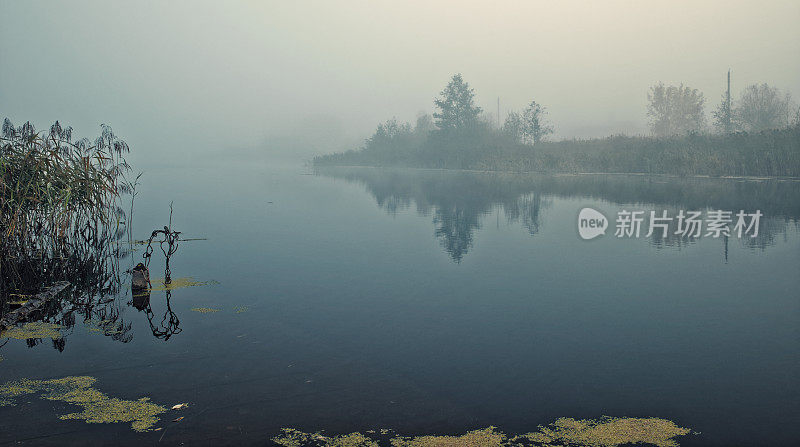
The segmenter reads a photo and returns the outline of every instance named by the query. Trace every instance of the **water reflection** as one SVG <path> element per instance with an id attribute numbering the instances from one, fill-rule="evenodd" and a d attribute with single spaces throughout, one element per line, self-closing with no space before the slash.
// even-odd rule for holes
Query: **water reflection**
<path id="1" fill-rule="evenodd" d="M 172 290 L 165 291 L 165 299 L 166 309 L 160 322 L 157 320 L 150 303 L 151 294 L 147 292 L 135 295 L 133 297 L 129 304 L 139 311 L 143 311 L 147 318 L 152 334 L 157 338 L 167 341 L 174 335 L 182 332 L 179 318 L 172 309 L 170 303 Z"/>
<path id="2" fill-rule="evenodd" d="M 178 250 L 179 233 L 165 227 L 153 232 L 143 254 L 144 264 L 140 263 L 134 268 L 122 271 L 120 265 L 123 260 L 131 259 L 136 250 L 135 245 L 121 242 L 124 233 L 116 231 L 112 234 L 86 235 L 81 244 L 73 244 L 74 251 L 70 255 L 52 258 L 42 254 L 37 257 L 4 259 L 2 264 L 6 275 L 5 279 L 16 280 L 21 285 L 26 278 L 67 280 L 70 285 L 54 299 L 47 300 L 41 307 L 27 314 L 25 319 L 12 327 L 15 331 L 15 338 L 21 338 L 29 348 L 39 346 L 49 341 L 58 352 L 64 351 L 67 340 L 79 322 L 91 333 L 99 334 L 121 343 L 128 343 L 133 340 L 133 325 L 122 317 L 128 305 L 145 314 L 153 336 L 166 341 L 182 331 L 179 318 L 171 307 L 172 287 L 170 260 Z M 154 290 L 165 290 L 165 309 L 162 317 L 157 317 L 151 306 L 151 292 L 148 268 L 153 251 L 154 241 L 164 255 L 164 288 Z M 0 304 L 0 316 L 25 303 L 24 299 L 18 302 L 10 301 L 8 297 L 32 298 L 34 289 L 27 290 L 17 286 L 14 290 L 25 290 L 28 294 L 10 294 Z M 32 322 L 34 326 L 44 324 L 54 328 L 53 337 L 44 337 L 36 331 L 26 329 Z M 137 286 L 134 276 L 143 268 L 147 279 L 147 287 Z M 7 338 L 0 346 L 4 346 L 11 339 Z M 0 339 L 9 334 L 2 332 Z"/>
<path id="3" fill-rule="evenodd" d="M 71 285 L 58 295 L 58 299 L 47 300 L 42 306 L 27 315 L 25 321 L 57 325 L 62 336 L 58 338 L 50 338 L 53 348 L 61 352 L 66 348 L 66 336 L 73 332 L 77 321 L 82 321 L 85 326 L 118 342 L 127 343 L 132 339 L 131 324 L 124 321 L 122 307 L 116 298 L 124 288 L 119 264 L 131 255 L 131 251 L 119 243 L 124 235 L 123 230 L 98 229 L 87 227 L 68 237 L 66 249 L 53 253 L 42 250 L 33 254 L 20 252 L 0 260 L 3 290 L 10 293 L 0 294 L 0 314 L 5 314 L 24 304 L 26 300 L 34 296 L 40 284 L 50 284 L 67 279 Z M 25 340 L 29 348 L 45 343 L 43 338 L 32 337 Z M 17 303 L 8 298 L 15 296 L 24 298 Z"/>
<path id="4" fill-rule="evenodd" d="M 170 303 L 172 291 L 168 286 L 165 291 L 165 297 L 166 309 L 160 322 L 156 322 L 155 314 L 150 305 L 151 294 L 148 268 L 153 251 L 152 244 L 155 237 L 160 234 L 164 237 L 158 244 L 165 258 L 164 284 L 168 285 L 172 282 L 170 264 L 170 259 L 178 249 L 179 232 L 174 232 L 168 227 L 164 227 L 164 230 L 156 230 L 152 233 L 143 256 L 147 265 L 141 265 L 147 273 L 147 289 L 137 289 L 136 283 L 132 280 L 132 300 L 127 304 L 145 313 L 152 333 L 154 337 L 167 341 L 174 335 L 182 331 L 179 318 L 172 309 Z M 167 248 L 163 247 L 166 242 Z"/>
<path id="5" fill-rule="evenodd" d="M 800 182 L 785 180 L 750 180 L 719 178 L 674 178 L 616 175 L 548 175 L 429 170 L 411 170 L 364 168 L 323 168 L 318 174 L 362 184 L 375 199 L 378 206 L 393 215 L 414 206 L 418 214 L 432 217 L 434 235 L 454 262 L 460 262 L 474 245 L 475 234 L 489 215 L 496 214 L 498 224 L 501 211 L 508 223 L 519 223 L 533 236 L 540 232 L 543 214 L 552 206 L 553 198 L 601 200 L 616 205 L 633 205 L 638 210 L 667 211 L 669 216 L 676 216 L 679 210 L 761 210 L 763 215 L 758 236 L 738 239 L 720 238 L 726 260 L 730 242 L 752 249 L 766 249 L 774 244 L 790 225 L 797 227 L 800 214 Z M 669 247 L 678 248 L 696 243 L 703 238 L 683 237 L 676 235 L 673 221 L 665 238 L 659 231 L 647 237 L 645 225 L 641 237 L 657 249 Z M 562 225 L 576 225 L 573 221 Z"/>

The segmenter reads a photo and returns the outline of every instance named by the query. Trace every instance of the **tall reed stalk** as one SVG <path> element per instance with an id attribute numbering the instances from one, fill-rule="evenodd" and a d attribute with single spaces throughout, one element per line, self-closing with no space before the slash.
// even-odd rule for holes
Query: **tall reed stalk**
<path id="1" fill-rule="evenodd" d="M 101 135 L 92 142 L 86 139 L 73 141 L 71 128 L 55 122 L 47 132 L 38 131 L 28 122 L 17 128 L 6 118 L 0 136 L 0 261 L 0 297 L 10 292 L 25 293 L 38 289 L 49 281 L 63 279 L 75 282 L 80 279 L 64 277 L 80 272 L 85 279 L 90 272 L 116 272 L 116 268 L 107 269 L 106 262 L 115 263 L 116 256 L 111 256 L 125 223 L 125 213 L 121 207 L 123 195 L 130 193 L 131 187 L 124 175 L 131 169 L 123 157 L 131 151 L 127 144 L 116 136 L 109 126 L 103 125 Z"/>

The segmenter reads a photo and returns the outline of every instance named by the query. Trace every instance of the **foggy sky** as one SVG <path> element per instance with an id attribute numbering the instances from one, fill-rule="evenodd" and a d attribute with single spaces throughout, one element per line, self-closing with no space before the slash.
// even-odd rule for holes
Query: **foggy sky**
<path id="1" fill-rule="evenodd" d="M 800 97 L 800 1 L 541 1 L 495 2 L 459 1 L 320 1 L 240 2 L 26 1 L 0 0 L 0 118 L 8 116 L 18 124 L 30 119 L 42 129 L 57 119 L 73 126 L 82 135 L 97 135 L 100 123 L 109 123 L 138 153 L 132 160 L 195 159 L 198 154 L 233 154 L 250 151 L 301 158 L 358 145 L 380 122 L 393 117 L 412 122 L 418 113 L 433 111 L 433 99 L 456 71 L 476 89 L 478 104 L 493 115 L 500 96 L 502 118 L 509 109 L 518 110 L 533 98 L 547 107 L 558 137 L 605 136 L 612 133 L 646 133 L 646 89 L 655 82 L 684 83 L 705 93 L 709 115 L 724 91 L 726 70 L 731 68 L 735 96 L 749 83 L 767 82 Z"/>

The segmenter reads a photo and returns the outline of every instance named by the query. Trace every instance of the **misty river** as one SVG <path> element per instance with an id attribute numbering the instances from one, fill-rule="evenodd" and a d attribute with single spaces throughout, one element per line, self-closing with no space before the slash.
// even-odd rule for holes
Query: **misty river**
<path id="1" fill-rule="evenodd" d="M 560 417 L 599 418 L 603 415 L 664 418 L 700 433 L 680 439 L 680 445 L 787 445 L 800 436 L 798 339 L 800 238 L 800 183 L 791 181 L 598 175 L 558 176 L 364 168 L 288 169 L 233 164 L 214 168 L 150 169 L 136 201 L 134 231 L 139 239 L 167 223 L 170 201 L 174 202 L 173 226 L 184 238 L 168 265 L 177 287 L 136 298 L 127 287 L 107 304 L 120 324 L 114 332 L 97 327 L 97 321 L 65 316 L 60 340 L 0 340 L 2 382 L 28 377 L 93 376 L 104 394 L 127 399 L 146 397 L 164 406 L 189 401 L 186 420 L 154 433 L 136 433 L 126 424 L 80 424 L 59 418 L 67 404 L 32 398 L 18 403 L 1 423 L 0 444 L 27 439 L 54 445 L 84 444 L 85 440 L 206 443 L 266 442 L 284 427 L 335 434 L 388 428 L 405 435 L 457 433 L 493 425 L 508 433 L 525 433 Z M 762 212 L 758 236 L 681 238 L 670 228 L 669 235 L 615 237 L 614 221 L 619 211 L 715 210 Z M 588 241 L 578 237 L 576 215 L 585 206 L 602 212 L 611 222 L 604 236 Z M 157 249 L 150 267 L 152 277 L 164 276 L 164 258 Z M 142 245 L 119 262 L 123 271 L 141 261 Z"/>

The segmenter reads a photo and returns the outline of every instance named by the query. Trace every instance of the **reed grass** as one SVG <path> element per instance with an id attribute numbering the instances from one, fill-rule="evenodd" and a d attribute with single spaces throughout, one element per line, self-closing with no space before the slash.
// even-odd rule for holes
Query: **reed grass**
<path id="1" fill-rule="evenodd" d="M 30 121 L 18 127 L 5 118 L 0 136 L 0 261 L 0 314 L 4 312 L 2 298 L 10 293 L 34 293 L 51 282 L 65 280 L 73 283 L 73 294 L 89 297 L 106 294 L 119 287 L 118 261 L 123 255 L 116 243 L 124 233 L 125 213 L 121 206 L 124 195 L 130 193 L 132 187 L 124 175 L 131 169 L 124 157 L 130 152 L 129 146 L 115 135 L 109 126 L 103 125 L 100 136 L 93 141 L 86 139 L 74 140 L 72 128 L 55 123 L 46 131 L 37 131 Z"/>

